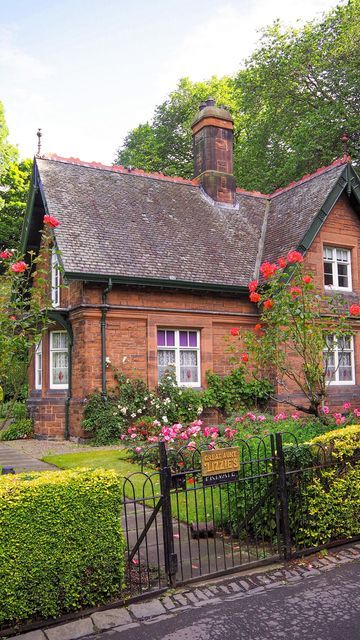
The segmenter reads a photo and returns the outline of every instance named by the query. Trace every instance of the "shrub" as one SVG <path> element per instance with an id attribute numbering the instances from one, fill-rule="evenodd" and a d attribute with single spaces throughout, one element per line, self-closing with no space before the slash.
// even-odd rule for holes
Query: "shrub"
<path id="1" fill-rule="evenodd" d="M 119 594 L 123 582 L 124 570 L 124 540 L 120 524 L 121 512 L 121 483 L 116 473 L 111 471 L 70 470 L 58 472 L 47 472 L 0 477 L 0 591 L 1 595 L 0 624 L 7 625 L 35 618 L 56 617 L 63 613 L 83 607 L 98 605 Z"/>
<path id="2" fill-rule="evenodd" d="M 88 397 L 84 412 L 83 428 L 91 433 L 94 444 L 107 444 L 113 442 L 118 439 L 124 428 L 125 424 L 125 419 L 116 408 L 115 401 L 111 398 L 105 398 L 99 393 L 93 393 Z"/>
<path id="3" fill-rule="evenodd" d="M 207 371 L 206 376 L 208 387 L 205 391 L 203 397 L 204 405 L 208 407 L 215 407 L 219 409 L 225 414 L 255 406 L 264 406 L 274 388 L 269 381 L 265 380 L 260 381 L 253 379 L 249 381 L 246 380 L 244 367 L 237 367 L 228 375 L 223 377 L 213 372 Z"/>
<path id="4" fill-rule="evenodd" d="M 33 423 L 32 419 L 26 418 L 16 420 L 16 421 L 12 423 L 4 430 L 0 432 L 0 440 L 7 441 L 29 438 L 33 437 Z"/>
<path id="5" fill-rule="evenodd" d="M 168 423 L 182 422 L 187 423 L 194 421 L 203 411 L 203 392 L 191 388 L 179 387 L 176 381 L 175 373 L 170 370 L 165 373 L 162 377 L 157 388 L 157 401 L 155 405 L 156 409 L 155 418 L 161 420 L 165 414 Z"/>
<path id="6" fill-rule="evenodd" d="M 360 425 L 350 425 L 316 437 L 311 440 L 311 444 L 315 445 L 319 445 L 324 448 L 326 454 L 329 456 L 337 459 L 353 457 L 360 454 Z"/>

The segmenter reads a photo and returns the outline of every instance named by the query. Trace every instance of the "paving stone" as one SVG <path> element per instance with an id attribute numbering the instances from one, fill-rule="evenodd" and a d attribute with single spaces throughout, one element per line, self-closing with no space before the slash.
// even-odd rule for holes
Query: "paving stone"
<path id="1" fill-rule="evenodd" d="M 148 625 L 155 624 L 163 620 L 166 620 L 174 617 L 175 614 L 173 613 L 168 613 L 161 615 L 156 617 L 156 618 L 148 620 L 144 620 L 144 624 Z"/>
<path id="2" fill-rule="evenodd" d="M 54 627 L 49 628 L 44 630 L 45 635 L 47 636 L 48 640 L 76 640 L 81 637 L 95 633 L 94 625 L 90 617 L 88 617 L 76 621 Z"/>
<path id="3" fill-rule="evenodd" d="M 169 610 L 174 609 L 176 605 L 174 603 L 170 597 L 168 596 L 167 596 L 161 600 L 162 603 L 168 611 Z"/>
<path id="4" fill-rule="evenodd" d="M 228 585 L 234 592 L 238 592 L 241 591 L 241 587 L 237 584 L 234 582 L 233 582 Z"/>
<path id="5" fill-rule="evenodd" d="M 166 613 L 166 610 L 160 601 L 156 599 L 152 600 L 141 603 L 129 605 L 128 609 L 132 612 L 135 617 L 139 619 L 148 618 Z"/>
<path id="6" fill-rule="evenodd" d="M 189 591 L 190 592 L 186 592 L 182 595 L 186 596 L 186 597 L 189 601 L 193 603 L 197 603 L 199 601 L 198 599 L 193 592 Z"/>
<path id="7" fill-rule="evenodd" d="M 128 611 L 124 608 L 117 608 L 95 613 L 91 617 L 95 626 L 101 631 L 109 629 L 113 627 L 120 626 L 123 624 L 127 624 L 132 622 L 131 616 Z"/>
<path id="8" fill-rule="evenodd" d="M 215 597 L 217 598 L 213 598 L 210 602 L 209 600 L 204 601 L 200 601 L 194 605 L 196 606 L 194 607 L 203 607 L 208 605 L 209 604 L 213 605 L 214 604 L 221 603 L 221 599 L 219 597 Z"/>
<path id="9" fill-rule="evenodd" d="M 244 580 L 240 580 L 239 583 L 240 586 L 246 591 L 250 590 L 250 584 Z"/>
<path id="10" fill-rule="evenodd" d="M 188 603 L 184 596 L 181 594 L 174 594 L 173 598 L 181 605 L 187 605 Z"/>
<path id="11" fill-rule="evenodd" d="M 258 581 L 259 582 L 264 585 L 269 584 L 271 582 L 270 578 L 264 575 L 257 575 L 256 578 Z"/>
<path id="12" fill-rule="evenodd" d="M 140 623 L 135 622 L 130 624 L 117 627 L 113 628 L 110 633 L 112 634 L 112 632 L 116 633 L 124 631 L 126 631 L 132 628 L 139 627 L 140 625 Z"/>
<path id="13" fill-rule="evenodd" d="M 220 585 L 220 589 L 224 592 L 226 593 L 230 593 L 230 592 L 227 586 L 223 585 Z"/>
<path id="14" fill-rule="evenodd" d="M 45 640 L 45 636 L 43 632 L 40 630 L 36 630 L 23 634 L 18 635 L 17 634 L 16 639 L 23 640 Z"/>
<path id="15" fill-rule="evenodd" d="M 214 586 L 209 586 L 209 590 L 213 592 L 211 593 L 215 593 L 215 594 L 219 592 L 219 591 L 218 587 Z"/>
<path id="16" fill-rule="evenodd" d="M 194 593 L 198 599 L 199 600 L 208 600 L 208 596 L 207 596 L 199 589 L 195 589 Z"/>
<path id="17" fill-rule="evenodd" d="M 203 589 L 202 590 L 202 591 L 208 598 L 212 598 L 213 596 L 212 592 L 207 588 Z"/>

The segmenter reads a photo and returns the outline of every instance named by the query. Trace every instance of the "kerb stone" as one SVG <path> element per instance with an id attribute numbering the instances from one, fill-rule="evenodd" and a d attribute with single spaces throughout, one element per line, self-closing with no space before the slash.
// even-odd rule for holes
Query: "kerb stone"
<path id="1" fill-rule="evenodd" d="M 166 610 L 159 600 L 154 599 L 150 601 L 142 603 L 130 605 L 128 608 L 137 619 L 142 619 L 160 615 L 166 613 Z"/>
<path id="2" fill-rule="evenodd" d="M 124 608 L 118 608 L 95 613 L 91 617 L 93 622 L 97 629 L 101 631 L 105 630 L 122 625 L 131 623 L 132 621 L 131 617 L 128 611 Z"/>
<path id="3" fill-rule="evenodd" d="M 23 640 L 45 640 L 45 636 L 43 632 L 40 630 L 36 630 L 23 634 L 18 635 L 17 634 L 16 639 Z"/>
<path id="4" fill-rule="evenodd" d="M 69 623 L 50 628 L 44 630 L 45 635 L 47 636 L 48 640 L 77 640 L 77 639 L 87 635 L 93 634 L 95 631 L 91 618 L 87 616 L 87 618 L 82 619 Z"/>

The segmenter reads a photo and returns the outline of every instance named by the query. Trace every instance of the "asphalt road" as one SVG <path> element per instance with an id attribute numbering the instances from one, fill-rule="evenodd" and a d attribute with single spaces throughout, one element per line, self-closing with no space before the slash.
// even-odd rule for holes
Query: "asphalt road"
<path id="1" fill-rule="evenodd" d="M 354 562 L 349 564 L 341 565 L 329 572 L 294 584 L 287 584 L 278 588 L 249 596 L 240 600 L 227 601 L 226 594 L 219 603 L 209 603 L 204 607 L 186 609 L 171 617 L 127 629 L 121 632 L 113 630 L 99 634 L 101 640 L 303 640 L 360 640 L 360 562 Z"/>

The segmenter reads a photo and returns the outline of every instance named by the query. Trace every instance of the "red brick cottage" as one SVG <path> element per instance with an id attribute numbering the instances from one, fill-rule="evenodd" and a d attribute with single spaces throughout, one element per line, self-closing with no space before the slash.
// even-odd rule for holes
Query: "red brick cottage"
<path id="1" fill-rule="evenodd" d="M 55 253 L 52 260 L 51 278 L 54 325 L 38 347 L 30 374 L 29 407 L 34 418 L 36 435 L 48 438 L 83 437 L 81 424 L 84 400 L 96 387 L 105 393 L 110 380 L 106 359 L 131 375 L 135 371 L 153 388 L 166 365 L 173 364 L 179 384 L 199 388 L 205 385 L 205 372 L 210 369 L 224 375 L 229 369 L 224 339 L 232 326 L 248 328 L 257 323 L 257 307 L 248 300 L 247 283 L 258 275 L 261 262 L 274 260 L 293 249 L 301 251 L 308 267 L 314 270 L 319 289 L 336 288 L 349 298 L 349 303 L 358 301 L 360 290 L 360 182 L 347 157 L 268 195 L 236 188 L 233 172 L 233 122 L 229 113 L 209 100 L 202 105 L 193 125 L 195 180 L 187 180 L 121 167 L 82 162 L 74 158 L 44 157 L 35 159 L 30 200 L 23 231 L 23 250 L 38 250 L 44 213 L 55 216 L 62 223 L 54 232 L 54 244 L 60 250 L 65 288 L 60 286 Z M 346 399 L 360 401 L 360 335 L 349 341 L 343 366 L 339 367 L 330 386 L 330 394 L 334 406 Z"/>

